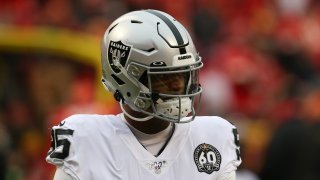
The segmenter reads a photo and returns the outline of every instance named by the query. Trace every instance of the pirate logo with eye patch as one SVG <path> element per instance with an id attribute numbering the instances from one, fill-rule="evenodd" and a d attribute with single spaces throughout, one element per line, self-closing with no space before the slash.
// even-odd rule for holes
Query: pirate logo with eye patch
<path id="1" fill-rule="evenodd" d="M 115 41 L 117 42 L 111 41 L 110 41 L 108 49 L 108 59 L 112 69 L 115 73 L 119 73 L 121 72 L 120 68 L 125 66 L 130 55 L 131 51 L 131 46 L 126 45 L 120 41 Z"/>

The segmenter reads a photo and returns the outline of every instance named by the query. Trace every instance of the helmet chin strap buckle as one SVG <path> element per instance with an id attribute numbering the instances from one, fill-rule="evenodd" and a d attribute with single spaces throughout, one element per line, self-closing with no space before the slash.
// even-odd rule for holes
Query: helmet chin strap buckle
<path id="1" fill-rule="evenodd" d="M 123 97 L 119 90 L 116 90 L 114 94 L 115 95 L 113 95 L 116 100 L 116 101 L 120 102 L 123 98 Z"/>
<path id="2" fill-rule="evenodd" d="M 151 98 L 153 102 L 157 102 L 160 98 L 160 96 L 158 92 L 152 92 L 151 94 Z"/>
<path id="3" fill-rule="evenodd" d="M 136 99 L 136 101 L 134 103 L 137 107 L 141 109 L 145 109 L 146 108 L 146 104 L 144 100 L 140 99 Z"/>

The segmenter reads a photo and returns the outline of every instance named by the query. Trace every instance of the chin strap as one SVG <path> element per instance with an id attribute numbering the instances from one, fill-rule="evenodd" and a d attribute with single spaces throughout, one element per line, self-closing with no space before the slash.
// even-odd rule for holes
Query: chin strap
<path id="1" fill-rule="evenodd" d="M 149 116 L 142 118 L 133 117 L 132 115 L 131 115 L 124 109 L 123 104 L 124 103 L 122 98 L 120 101 L 120 107 L 123 113 L 131 119 L 137 121 L 147 121 L 153 118 L 154 116 L 149 115 Z"/>
<path id="2" fill-rule="evenodd" d="M 158 109 L 158 113 L 165 117 L 172 117 L 181 118 L 179 119 L 186 117 L 191 111 L 192 113 L 192 102 L 190 98 L 185 97 L 181 98 L 180 97 L 178 98 L 174 98 L 164 101 L 161 99 L 158 100 L 156 106 L 157 111 Z"/>

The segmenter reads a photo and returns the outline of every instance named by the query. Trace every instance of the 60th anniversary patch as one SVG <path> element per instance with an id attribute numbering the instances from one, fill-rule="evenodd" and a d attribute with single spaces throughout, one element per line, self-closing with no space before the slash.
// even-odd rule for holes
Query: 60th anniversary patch
<path id="1" fill-rule="evenodd" d="M 217 149 L 211 145 L 209 144 L 203 143 L 199 145 L 198 145 L 194 152 L 194 160 L 199 172 L 204 172 L 208 174 L 210 174 L 214 171 L 218 171 L 220 169 L 221 159 L 222 161 L 221 155 Z"/>

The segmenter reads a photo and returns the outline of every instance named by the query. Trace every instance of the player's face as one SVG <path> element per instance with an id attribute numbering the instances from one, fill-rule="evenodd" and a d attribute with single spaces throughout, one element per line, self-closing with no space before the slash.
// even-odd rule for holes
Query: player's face
<path id="1" fill-rule="evenodd" d="M 186 82 L 190 79 L 187 77 L 189 77 L 188 73 L 174 73 L 170 74 L 162 74 L 152 75 L 151 77 L 152 87 L 152 91 L 166 94 L 176 95 L 180 95 L 185 94 L 186 88 Z"/>

